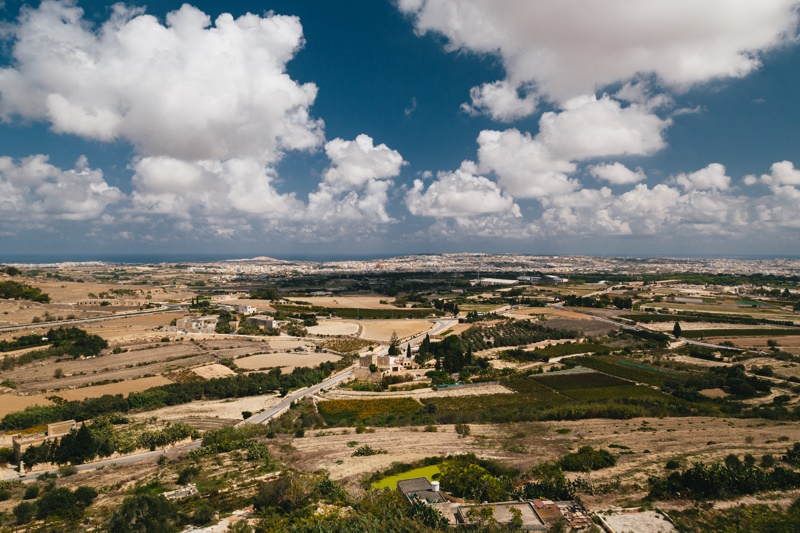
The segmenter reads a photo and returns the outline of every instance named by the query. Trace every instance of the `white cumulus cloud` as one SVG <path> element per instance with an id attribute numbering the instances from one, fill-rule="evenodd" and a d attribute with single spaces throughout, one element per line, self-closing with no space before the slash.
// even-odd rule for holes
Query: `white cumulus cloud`
<path id="1" fill-rule="evenodd" d="M 727 190 L 730 186 L 731 178 L 727 176 L 725 167 L 719 163 L 712 163 L 705 168 L 689 174 L 679 174 L 674 178 L 674 182 L 681 186 L 685 191 L 706 190 Z"/>
<path id="2" fill-rule="evenodd" d="M 3 223 L 30 225 L 45 223 L 52 220 L 81 221 L 93 220 L 101 217 L 109 205 L 115 204 L 124 199 L 124 194 L 117 188 L 108 185 L 101 170 L 89 168 L 88 163 L 84 157 L 79 158 L 74 170 L 63 170 L 49 163 L 49 156 L 38 154 L 16 161 L 9 157 L 0 157 L 0 215 Z"/>
<path id="3" fill-rule="evenodd" d="M 670 2 L 643 2 L 635 0 L 612 0 L 601 2 L 590 0 L 537 1 L 511 0 L 500 2 L 488 0 L 417 0 L 398 2 L 399 9 L 411 17 L 419 34 L 434 32 L 445 36 L 447 50 L 496 55 L 501 59 L 506 71 L 505 84 L 511 88 L 535 86 L 538 94 L 561 104 L 579 95 L 590 94 L 610 84 L 628 81 L 644 75 L 654 75 L 661 84 L 679 90 L 715 79 L 743 77 L 760 66 L 760 54 L 793 40 L 796 36 L 798 16 L 796 0 L 777 0 L 758 2 L 747 0 L 674 0 Z M 502 100 L 494 112 L 492 100 L 479 100 L 491 115 L 501 114 Z"/>
<path id="4" fill-rule="evenodd" d="M 411 213 L 418 216 L 441 217 L 461 217 L 499 213 L 508 213 L 515 217 L 521 217 L 520 209 L 511 196 L 501 191 L 495 182 L 475 174 L 475 165 L 465 162 L 456 172 L 440 172 L 434 182 L 430 184 L 426 191 L 424 182 L 418 179 L 414 181 L 413 187 L 406 194 L 405 203 Z"/>
<path id="5" fill-rule="evenodd" d="M 613 185 L 624 185 L 637 183 L 646 179 L 646 175 L 642 169 L 638 168 L 634 171 L 619 162 L 592 165 L 588 169 L 590 174 L 597 179 L 601 179 L 606 181 Z"/>
<path id="6" fill-rule="evenodd" d="M 573 99 L 566 103 L 562 112 L 545 112 L 539 121 L 540 131 L 536 138 L 547 146 L 556 157 L 571 160 L 623 155 L 650 155 L 660 150 L 666 146 L 662 133 L 671 123 L 670 119 L 662 119 L 651 112 L 649 108 L 640 104 L 632 104 L 623 108 L 619 102 L 604 94 L 599 100 L 593 95 Z"/>
<path id="7" fill-rule="evenodd" d="M 330 185 L 336 187 L 348 188 L 360 186 L 372 179 L 379 179 L 395 177 L 406 163 L 400 153 L 391 149 L 384 144 L 374 146 L 372 137 L 361 133 L 352 141 L 348 141 L 338 138 L 329 141 L 325 146 L 326 153 L 332 164 L 324 174 L 325 181 Z"/>
<path id="8" fill-rule="evenodd" d="M 572 191 L 579 186 L 578 182 L 566 177 L 577 169 L 573 163 L 553 156 L 547 146 L 532 137 L 527 133 L 522 133 L 516 129 L 509 129 L 504 131 L 483 130 L 478 137 L 478 172 L 493 172 L 498 178 L 499 185 L 515 197 L 524 198 L 543 198 Z"/>

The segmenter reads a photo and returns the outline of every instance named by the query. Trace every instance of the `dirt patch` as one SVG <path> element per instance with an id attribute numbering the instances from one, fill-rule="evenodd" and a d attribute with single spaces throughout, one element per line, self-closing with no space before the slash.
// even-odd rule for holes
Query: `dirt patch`
<path id="1" fill-rule="evenodd" d="M 485 456 L 492 451 L 483 440 L 472 437 L 460 438 L 456 433 L 453 426 L 439 426 L 439 431 L 432 433 L 423 433 L 421 428 L 376 428 L 375 433 L 366 433 L 358 435 L 352 430 L 334 430 L 307 432 L 305 438 L 291 440 L 292 444 L 295 449 L 299 466 L 305 471 L 328 470 L 332 479 L 355 479 L 361 474 L 386 469 L 395 461 L 410 462 L 434 455 L 471 453 Z M 351 457 L 354 449 L 346 444 L 351 441 L 356 441 L 359 446 L 366 445 L 387 450 L 388 454 L 365 457 Z M 500 430 L 492 428 L 493 433 Z"/>
<path id="2" fill-rule="evenodd" d="M 356 398 L 365 399 L 369 398 L 392 397 L 431 398 L 454 397 L 494 394 L 513 394 L 513 391 L 497 384 L 490 384 L 488 385 L 480 385 L 468 387 L 448 388 L 435 391 L 431 389 L 420 389 L 409 391 L 365 392 L 359 392 L 346 389 L 334 389 L 324 394 L 325 399 L 335 399 Z"/>
<path id="3" fill-rule="evenodd" d="M 289 373 L 296 367 L 311 367 L 319 365 L 320 362 L 334 361 L 338 361 L 340 356 L 329 353 L 271 353 L 269 354 L 262 354 L 236 359 L 235 363 L 238 367 L 248 370 L 257 370 L 276 367 L 281 367 L 285 373 Z"/>
<path id="4" fill-rule="evenodd" d="M 358 324 L 349 322 L 345 322 L 337 320 L 326 320 L 319 323 L 318 325 L 307 328 L 309 334 L 314 335 L 357 335 L 360 329 Z"/>
<path id="5" fill-rule="evenodd" d="M 280 402 L 280 397 L 276 394 L 235 399 L 207 401 L 196 401 L 189 404 L 162 408 L 144 413 L 135 417 L 141 420 L 147 420 L 154 418 L 165 421 L 188 421 L 193 418 L 200 419 L 207 418 L 231 420 L 243 420 L 242 411 L 248 411 L 255 413 L 273 406 Z"/>
<path id="6" fill-rule="evenodd" d="M 504 314 L 511 317 L 523 319 L 531 316 L 542 315 L 548 317 L 561 317 L 579 320 L 592 320 L 592 317 L 581 313 L 569 310 L 547 307 L 537 307 L 533 308 L 523 308 L 515 309 Z"/>
<path id="7" fill-rule="evenodd" d="M 711 388 L 713 389 L 707 389 L 699 390 L 698 393 L 709 398 L 723 398 L 729 395 L 720 388 Z"/>
<path id="8" fill-rule="evenodd" d="M 615 532 L 621 532 L 634 531 L 638 533 L 668 533 L 677 531 L 672 524 L 668 521 L 660 514 L 654 511 L 637 511 L 635 512 L 623 512 L 611 514 L 602 514 L 600 515 Z"/>
<path id="9" fill-rule="evenodd" d="M 429 330 L 433 327 L 433 323 L 425 320 L 363 320 L 358 322 L 363 328 L 360 338 L 370 340 L 374 340 L 380 342 L 388 342 L 394 331 L 401 340 L 408 337 L 414 336 Z"/>
<path id="10" fill-rule="evenodd" d="M 191 371 L 198 376 L 205 379 L 209 379 L 222 378 L 235 375 L 235 372 L 226 366 L 219 364 L 213 364 L 191 369 L 193 370 Z"/>
<path id="11" fill-rule="evenodd" d="M 334 308 L 349 308 L 372 309 L 399 309 L 389 303 L 383 304 L 379 302 L 383 300 L 390 303 L 394 298 L 377 296 L 325 296 L 305 297 L 292 298 L 289 300 L 306 302 L 314 306 Z"/>

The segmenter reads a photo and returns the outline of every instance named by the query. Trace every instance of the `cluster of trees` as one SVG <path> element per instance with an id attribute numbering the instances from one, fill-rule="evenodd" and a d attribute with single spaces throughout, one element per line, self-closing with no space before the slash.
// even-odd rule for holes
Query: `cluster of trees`
<path id="1" fill-rule="evenodd" d="M 459 306 L 457 302 L 441 299 L 432 299 L 431 302 L 435 309 L 454 315 L 458 314 L 460 310 Z"/>
<path id="2" fill-rule="evenodd" d="M 43 293 L 39 288 L 33 287 L 24 283 L 9 280 L 0 282 L 0 298 L 7 299 L 28 300 L 41 303 L 49 303 L 51 299 L 47 293 Z"/>
<path id="3" fill-rule="evenodd" d="M 699 462 L 682 471 L 674 471 L 667 476 L 651 477 L 648 481 L 650 488 L 649 497 L 653 499 L 682 498 L 691 498 L 697 500 L 729 498 L 776 490 L 788 490 L 800 488 L 800 472 L 780 466 L 769 468 L 762 468 L 756 465 L 755 458 L 747 454 L 743 462 L 735 454 L 730 454 L 723 462 L 707 463 Z"/>
<path id="4" fill-rule="evenodd" d="M 17 366 L 21 366 L 36 360 L 67 355 L 77 358 L 81 356 L 96 356 L 101 354 L 102 350 L 108 347 L 108 342 L 98 335 L 91 335 L 79 328 L 71 327 L 67 328 L 50 329 L 45 337 L 33 335 L 28 335 L 9 342 L 6 346 L 8 350 L 29 346 L 41 345 L 46 342 L 52 344 L 47 349 L 30 351 L 15 357 L 5 356 L 0 366 L 3 370 L 9 370 Z"/>
<path id="5" fill-rule="evenodd" d="M 106 418 L 91 424 L 85 423 L 59 439 L 54 439 L 37 446 L 31 446 L 23 453 L 22 460 L 30 466 L 40 463 L 79 464 L 101 457 L 107 457 L 116 452 L 127 453 L 139 448 L 149 448 L 153 450 L 157 447 L 168 445 L 186 438 L 199 436 L 196 430 L 184 423 L 180 422 L 160 430 L 143 432 L 134 439 L 129 439 L 116 430 L 110 420 Z M 125 422 L 128 420 L 120 418 L 118 422 Z"/>
<path id="6" fill-rule="evenodd" d="M 285 394 L 292 389 L 313 385 L 325 379 L 337 367 L 331 362 L 324 362 L 314 368 L 297 366 L 291 374 L 284 374 L 277 368 L 267 373 L 256 373 L 213 379 L 206 381 L 177 383 L 151 388 L 141 392 L 132 393 L 126 398 L 119 394 L 68 402 L 58 405 L 29 407 L 24 410 L 6 415 L 0 422 L 0 429 L 21 429 L 62 420 L 74 419 L 79 421 L 86 420 L 112 413 L 123 413 L 133 410 L 148 410 L 166 406 L 179 405 L 203 399 L 222 399 L 261 395 L 271 392 L 280 391 Z"/>
<path id="7" fill-rule="evenodd" d="M 266 287 L 261 289 L 258 289 L 250 293 L 249 297 L 252 299 L 277 300 L 283 299 L 275 287 Z"/>
<path id="8" fill-rule="evenodd" d="M 606 294 L 603 294 L 598 297 L 585 297 L 574 295 L 566 295 L 563 300 L 566 305 L 576 307 L 601 308 L 605 308 L 610 306 L 614 306 L 618 309 L 632 309 L 633 304 L 631 297 L 614 296 L 613 298 Z"/>
<path id="9" fill-rule="evenodd" d="M 765 394 L 771 392 L 771 381 L 747 374 L 743 365 L 738 365 L 714 367 L 707 372 L 700 374 L 692 374 L 682 383 L 675 380 L 667 380 L 664 385 L 674 396 L 693 401 L 703 400 L 698 391 L 703 389 L 720 388 L 732 395 L 734 399 L 746 399 L 755 397 L 761 394 Z"/>
<path id="10" fill-rule="evenodd" d="M 439 465 L 441 486 L 442 490 L 459 497 L 480 501 L 494 502 L 511 500 L 513 491 L 513 479 L 518 475 L 518 471 L 507 467 L 495 461 L 477 458 L 473 453 L 451 457 Z"/>
<path id="11" fill-rule="evenodd" d="M 432 359 L 436 360 L 435 370 L 444 372 L 448 374 L 459 373 L 467 375 L 476 374 L 490 367 L 487 359 L 473 356 L 472 349 L 470 345 L 458 336 L 454 335 L 449 335 L 440 342 L 436 343 L 431 343 L 427 335 L 421 344 L 419 352 L 415 359 L 418 364 L 423 364 Z"/>
<path id="12" fill-rule="evenodd" d="M 23 501 L 12 510 L 18 524 L 23 524 L 35 519 L 46 519 L 52 517 L 73 521 L 78 520 L 83 517 L 86 508 L 90 506 L 96 497 L 98 492 L 93 488 L 86 486 L 80 486 L 73 491 L 66 487 L 56 488 L 52 486 L 45 486 L 46 490 L 42 496 L 36 502 Z"/>

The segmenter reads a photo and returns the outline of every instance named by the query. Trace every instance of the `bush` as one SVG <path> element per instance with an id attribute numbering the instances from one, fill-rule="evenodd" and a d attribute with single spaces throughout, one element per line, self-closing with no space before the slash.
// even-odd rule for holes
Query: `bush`
<path id="1" fill-rule="evenodd" d="M 561 459 L 559 463 L 562 469 L 566 471 L 570 471 L 587 472 L 613 466 L 616 464 L 616 459 L 611 453 L 606 450 L 595 450 L 590 446 L 580 447 L 578 452 L 568 454 Z"/>
<path id="2" fill-rule="evenodd" d="M 26 489 L 23 496 L 23 500 L 29 500 L 36 499 L 38 496 L 41 488 L 37 485 L 29 485 Z"/>
<path id="3" fill-rule="evenodd" d="M 199 474 L 201 469 L 197 466 L 189 466 L 180 471 L 179 475 L 176 482 L 177 484 L 182 486 L 187 484 L 194 480 Z"/>
<path id="4" fill-rule="evenodd" d="M 36 508 L 35 505 L 29 502 L 22 502 L 13 508 L 13 513 L 16 519 L 17 524 L 23 524 L 28 522 L 33 519 L 36 512 Z"/>
<path id="5" fill-rule="evenodd" d="M 471 431 L 471 429 L 469 425 L 465 424 L 456 424 L 455 426 L 455 430 L 458 435 L 462 437 L 466 437 L 470 435 Z"/>
<path id="6" fill-rule="evenodd" d="M 680 461 L 676 459 L 671 459 L 666 463 L 665 468 L 668 470 L 674 470 L 680 468 Z"/>
<path id="7" fill-rule="evenodd" d="M 74 475 L 78 472 L 76 467 L 72 465 L 66 465 L 58 468 L 58 472 L 61 477 L 69 477 Z"/>

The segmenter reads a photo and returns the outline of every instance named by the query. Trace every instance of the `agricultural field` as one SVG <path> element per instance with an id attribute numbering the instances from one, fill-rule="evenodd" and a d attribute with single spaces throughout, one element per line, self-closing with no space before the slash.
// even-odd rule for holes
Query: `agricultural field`
<path id="1" fill-rule="evenodd" d="M 322 362 L 332 361 L 334 362 L 339 360 L 340 356 L 329 353 L 322 353 L 286 352 L 284 353 L 273 353 L 253 355 L 236 359 L 235 364 L 240 368 L 253 371 L 271 368 L 280 367 L 285 373 L 289 373 L 297 367 L 310 366 L 315 366 Z"/>
<path id="2" fill-rule="evenodd" d="M 368 340 L 381 342 L 385 343 L 389 341 L 393 333 L 396 333 L 399 339 L 402 339 L 420 334 L 431 329 L 434 326 L 432 322 L 424 320 L 362 320 L 357 323 L 364 329 L 360 334 L 360 338 Z"/>
<path id="3" fill-rule="evenodd" d="M 323 320 L 316 326 L 307 327 L 307 330 L 310 335 L 331 336 L 357 336 L 361 328 L 358 323 L 339 321 L 341 320 Z"/>
<path id="4" fill-rule="evenodd" d="M 421 408 L 418 401 L 408 398 L 383 398 L 379 399 L 357 400 L 326 400 L 318 404 L 318 411 L 328 424 L 335 425 L 341 422 L 362 422 L 374 419 L 388 420 L 407 417 L 417 412 Z"/>

